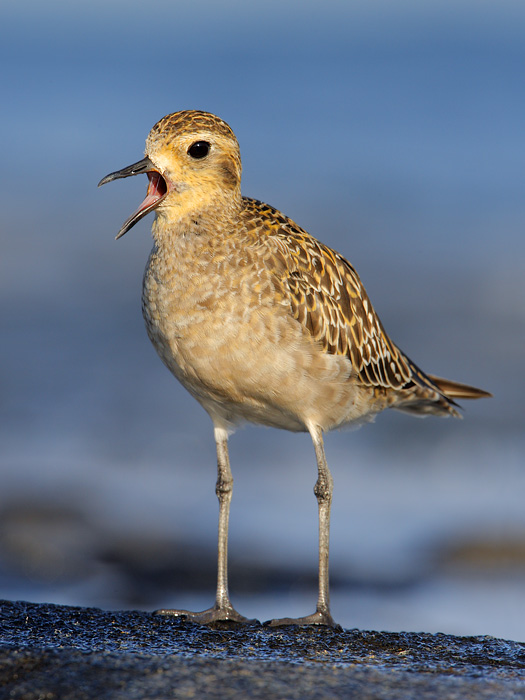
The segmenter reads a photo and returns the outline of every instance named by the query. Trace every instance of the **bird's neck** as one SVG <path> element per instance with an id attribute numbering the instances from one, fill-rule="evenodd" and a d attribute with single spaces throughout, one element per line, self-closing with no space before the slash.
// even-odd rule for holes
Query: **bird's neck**
<path id="1" fill-rule="evenodd" d="M 181 193 L 167 201 L 157 209 L 155 221 L 152 228 L 152 232 L 156 246 L 161 247 L 173 244 L 178 238 L 192 238 L 199 239 L 203 242 L 229 237 L 239 226 L 242 204 L 240 192 L 225 192 L 207 193 L 205 197 L 194 192 L 189 191 Z"/>

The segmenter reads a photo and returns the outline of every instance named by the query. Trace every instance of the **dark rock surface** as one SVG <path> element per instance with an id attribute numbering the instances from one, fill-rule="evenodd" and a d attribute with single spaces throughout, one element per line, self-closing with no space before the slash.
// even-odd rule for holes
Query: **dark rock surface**
<path id="1" fill-rule="evenodd" d="M 525 644 L 486 637 L 459 638 L 446 635 L 371 632 L 290 627 L 277 629 L 254 626 L 211 628 L 141 612 L 105 612 L 101 610 L 5 601 L 0 604 L 0 697 L 21 700 L 120 700 L 180 698 L 357 698 L 364 700 L 411 700 L 489 698 L 497 700 L 525 698 Z"/>

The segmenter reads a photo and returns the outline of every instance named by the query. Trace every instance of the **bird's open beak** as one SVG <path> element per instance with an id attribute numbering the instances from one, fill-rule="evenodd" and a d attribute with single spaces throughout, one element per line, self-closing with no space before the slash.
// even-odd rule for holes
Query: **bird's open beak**
<path id="1" fill-rule="evenodd" d="M 109 174 L 103 178 L 98 184 L 99 187 L 107 183 L 117 179 L 124 178 L 143 173 L 147 174 L 149 179 L 149 183 L 145 199 L 140 206 L 123 224 L 116 237 L 117 240 L 126 233 L 141 219 L 147 214 L 155 209 L 168 193 L 168 187 L 166 181 L 156 169 L 151 160 L 147 156 L 140 161 L 123 169 Z"/>

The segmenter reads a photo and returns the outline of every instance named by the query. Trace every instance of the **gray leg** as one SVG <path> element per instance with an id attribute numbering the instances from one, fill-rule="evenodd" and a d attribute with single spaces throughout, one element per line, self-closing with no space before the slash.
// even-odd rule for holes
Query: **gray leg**
<path id="1" fill-rule="evenodd" d="M 333 627 L 334 623 L 330 614 L 329 585 L 329 548 L 330 518 L 333 488 L 333 479 L 327 464 L 324 449 L 322 434 L 319 429 L 316 434 L 312 434 L 313 441 L 316 454 L 318 470 L 318 479 L 313 490 L 318 502 L 319 522 L 319 583 L 318 600 L 316 608 L 316 612 L 327 619 L 328 623 Z"/>
<path id="2" fill-rule="evenodd" d="M 323 433 L 319 427 L 311 427 L 310 432 L 314 445 L 317 462 L 317 480 L 314 487 L 314 491 L 319 510 L 319 592 L 315 612 L 304 617 L 285 617 L 265 623 L 271 627 L 277 627 L 283 625 L 325 625 L 329 627 L 341 628 L 334 621 L 330 612 L 330 589 L 328 577 L 328 564 L 330 540 L 330 510 L 332 503 L 333 480 L 324 454 Z"/>
<path id="3" fill-rule="evenodd" d="M 272 626 L 296 624 L 302 625 L 313 624 L 323 625 L 338 628 L 330 613 L 329 590 L 329 542 L 330 516 L 333 488 L 333 480 L 329 469 L 326 460 L 322 435 L 322 431 L 317 427 L 312 427 L 310 431 L 316 454 L 318 473 L 318 478 L 313 490 L 318 502 L 319 522 L 319 584 L 318 599 L 315 613 L 301 618 L 284 618 L 272 620 L 265 624 Z"/>
<path id="4" fill-rule="evenodd" d="M 246 623 L 255 622 L 239 614 L 233 607 L 229 599 L 228 584 L 228 534 L 230 506 L 232 495 L 233 480 L 230 467 L 228 449 L 228 436 L 226 431 L 215 427 L 214 432 L 217 450 L 217 475 L 216 492 L 219 502 L 218 553 L 217 582 L 216 601 L 213 607 L 201 612 L 192 612 L 185 610 L 158 610 L 157 613 L 175 616 L 184 616 L 197 623 L 206 624 L 218 621 L 230 621 Z"/>

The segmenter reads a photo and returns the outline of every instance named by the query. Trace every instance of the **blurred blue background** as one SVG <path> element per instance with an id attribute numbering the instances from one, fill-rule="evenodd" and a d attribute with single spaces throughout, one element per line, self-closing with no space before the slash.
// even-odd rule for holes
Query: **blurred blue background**
<path id="1" fill-rule="evenodd" d="M 144 196 L 145 177 L 95 189 L 101 176 L 141 159 L 148 129 L 164 114 L 189 107 L 213 111 L 229 122 L 240 141 L 244 167 L 243 193 L 271 203 L 355 264 L 390 336 L 425 370 L 492 390 L 495 399 L 465 404 L 465 420 L 414 419 L 390 411 L 359 431 L 327 436 L 327 456 L 335 478 L 332 542 L 333 614 L 346 627 L 479 634 L 525 640 L 524 376 L 525 76 L 525 5 L 518 0 L 477 0 L 276 2 L 91 0 L 81 3 L 21 1 L 1 9 L 2 256 L 0 314 L 2 329 L 1 396 L 0 597 L 116 608 L 208 607 L 214 594 L 216 526 L 215 453 L 210 419 L 163 367 L 146 337 L 140 311 L 141 276 L 150 247 L 150 216 L 117 243 L 113 236 Z M 230 440 L 235 484 L 231 523 L 231 597 L 241 613 L 262 618 L 311 613 L 315 600 L 316 545 L 315 461 L 309 437 L 247 426 Z"/>

